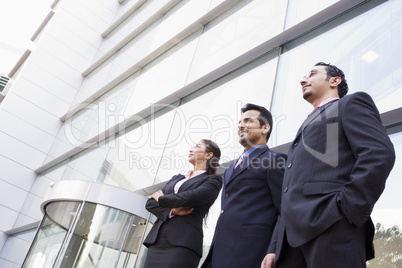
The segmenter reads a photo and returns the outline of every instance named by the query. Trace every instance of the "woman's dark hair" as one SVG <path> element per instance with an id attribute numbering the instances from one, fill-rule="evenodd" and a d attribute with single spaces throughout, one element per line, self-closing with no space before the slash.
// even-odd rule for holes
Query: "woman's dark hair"
<path id="1" fill-rule="evenodd" d="M 221 152 L 219 146 L 214 142 L 210 140 L 206 139 L 202 139 L 202 141 L 204 144 L 206 148 L 205 150 L 207 153 L 212 152 L 213 154 L 213 156 L 209 159 L 207 161 L 207 174 L 216 174 L 217 169 L 219 166 L 219 161 L 221 156 Z"/>
<path id="2" fill-rule="evenodd" d="M 213 155 L 209 160 L 208 158 L 206 166 L 207 170 L 207 174 L 216 174 L 217 170 L 219 166 L 219 161 L 221 156 L 221 152 L 219 146 L 214 142 L 208 139 L 201 139 L 204 144 L 206 149 L 204 150 L 208 153 L 212 151 Z M 204 217 L 204 225 L 207 226 L 207 220 L 209 212 L 209 208 Z"/>
<path id="3" fill-rule="evenodd" d="M 273 122 L 272 115 L 265 107 L 254 104 L 248 103 L 241 108 L 241 113 L 244 113 L 249 110 L 256 110 L 260 112 L 259 118 L 258 119 L 261 127 L 266 124 L 269 124 L 270 128 L 268 132 L 266 138 L 267 143 L 269 139 L 272 131 L 273 125 L 272 127 Z"/>
<path id="4" fill-rule="evenodd" d="M 348 90 L 348 85 L 343 71 L 334 65 L 328 64 L 323 62 L 319 62 L 314 65 L 316 66 L 325 66 L 326 68 L 325 67 L 327 74 L 327 80 L 328 82 L 331 77 L 335 77 L 339 76 L 341 78 L 341 82 L 338 86 L 338 94 L 340 98 L 344 97 L 347 94 Z"/>

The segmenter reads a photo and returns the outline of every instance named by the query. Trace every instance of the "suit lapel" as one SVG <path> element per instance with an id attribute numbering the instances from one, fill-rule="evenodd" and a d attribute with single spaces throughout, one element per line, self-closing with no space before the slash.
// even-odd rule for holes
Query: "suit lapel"
<path id="1" fill-rule="evenodd" d="M 206 172 L 191 178 L 182 184 L 180 188 L 179 187 L 179 192 L 181 192 L 187 190 L 193 186 L 193 185 L 201 180 L 206 178 L 209 175 Z"/>
<path id="2" fill-rule="evenodd" d="M 169 194 L 174 193 L 174 187 L 177 182 L 185 178 L 185 176 L 181 174 L 177 174 L 179 175 L 175 175 L 177 176 L 171 180 L 166 186 L 165 194 Z"/>
<path id="3" fill-rule="evenodd" d="M 255 158 L 259 157 L 260 155 L 268 150 L 268 146 L 266 145 L 264 145 L 259 148 L 256 149 L 256 150 L 243 160 L 243 162 L 236 168 L 234 168 L 235 162 L 233 163 L 232 164 L 230 168 L 231 173 L 229 174 L 227 174 L 228 179 L 229 180 L 225 183 L 228 184 L 237 176 L 247 169 L 250 164 L 251 166 L 251 164 Z"/>
<path id="4" fill-rule="evenodd" d="M 313 112 L 303 123 L 301 127 L 299 129 L 294 140 L 297 140 L 299 137 L 311 123 L 312 123 L 329 107 L 333 105 L 335 101 L 332 101 L 325 105 L 320 107 Z"/>
<path id="5" fill-rule="evenodd" d="M 237 158 L 226 170 L 224 174 L 224 184 L 228 184 L 227 183 L 231 177 L 233 173 L 235 164 L 236 164 Z"/>

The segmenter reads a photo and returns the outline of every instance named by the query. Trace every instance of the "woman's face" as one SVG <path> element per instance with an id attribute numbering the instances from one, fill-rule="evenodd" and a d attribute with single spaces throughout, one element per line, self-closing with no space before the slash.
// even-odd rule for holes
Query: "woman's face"
<path id="1" fill-rule="evenodd" d="M 209 155 L 212 153 L 207 153 L 206 150 L 206 146 L 201 139 L 200 141 L 196 143 L 194 147 L 190 149 L 188 159 L 189 162 L 194 165 L 201 162 L 206 162 L 209 157 Z"/>

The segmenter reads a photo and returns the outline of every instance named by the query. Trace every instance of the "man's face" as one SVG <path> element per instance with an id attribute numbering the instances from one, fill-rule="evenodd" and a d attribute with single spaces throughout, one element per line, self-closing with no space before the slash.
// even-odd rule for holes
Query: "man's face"
<path id="1" fill-rule="evenodd" d="M 324 66 L 314 66 L 308 74 L 304 76 L 300 83 L 302 87 L 303 98 L 311 103 L 316 99 L 321 98 L 326 92 L 326 91 L 330 89 L 330 83 L 327 79 L 327 73 Z"/>
<path id="2" fill-rule="evenodd" d="M 262 127 L 258 119 L 260 112 L 256 110 L 248 110 L 242 114 L 241 119 L 239 122 L 238 127 L 239 142 L 244 148 L 248 149 L 260 144 L 266 143 L 266 135 L 269 129 L 269 124 L 265 125 Z"/>

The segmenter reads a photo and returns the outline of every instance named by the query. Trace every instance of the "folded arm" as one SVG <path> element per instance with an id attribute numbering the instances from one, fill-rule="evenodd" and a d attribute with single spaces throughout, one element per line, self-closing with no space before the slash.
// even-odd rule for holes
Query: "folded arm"
<path id="1" fill-rule="evenodd" d="M 178 194 L 167 194 L 159 197 L 159 205 L 162 207 L 172 208 L 183 207 L 192 207 L 205 204 L 213 203 L 217 197 L 222 186 L 222 180 L 220 176 L 216 175 L 212 175 L 201 184 L 197 188 L 177 193 Z"/>

